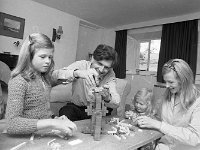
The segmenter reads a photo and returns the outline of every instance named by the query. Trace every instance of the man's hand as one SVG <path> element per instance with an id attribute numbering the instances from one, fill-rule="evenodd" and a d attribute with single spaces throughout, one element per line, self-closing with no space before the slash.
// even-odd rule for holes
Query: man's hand
<path id="1" fill-rule="evenodd" d="M 111 99 L 110 95 L 109 88 L 105 88 L 104 86 L 104 89 L 102 91 L 101 96 L 102 94 L 102 99 L 106 102 L 110 102 Z"/>
<path id="2" fill-rule="evenodd" d="M 74 76 L 77 77 L 81 78 L 86 80 L 86 83 L 90 86 L 97 86 L 99 83 L 98 77 L 99 75 L 98 73 L 95 69 L 91 68 L 93 69 L 83 70 L 75 70 L 74 72 Z"/>

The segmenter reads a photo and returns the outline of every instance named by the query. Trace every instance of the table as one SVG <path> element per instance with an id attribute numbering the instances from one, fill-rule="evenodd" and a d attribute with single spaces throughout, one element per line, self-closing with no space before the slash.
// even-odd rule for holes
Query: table
<path id="1" fill-rule="evenodd" d="M 134 136 L 128 136 L 127 139 L 123 139 L 119 140 L 117 139 L 112 135 L 102 134 L 101 136 L 101 140 L 99 141 L 94 141 L 93 137 L 89 134 L 84 134 L 80 132 L 83 128 L 90 125 L 90 120 L 89 119 L 75 122 L 77 124 L 78 130 L 74 135 L 74 136 L 67 140 L 59 138 L 58 136 L 54 135 L 47 135 L 43 137 L 41 137 L 39 133 L 35 135 L 33 142 L 30 142 L 30 135 L 18 135 L 12 136 L 5 134 L 2 133 L 2 127 L 6 125 L 4 124 L 3 126 L 0 122 L 0 150 L 9 150 L 20 143 L 27 142 L 24 146 L 19 149 L 22 150 L 48 150 L 51 148 L 46 144 L 53 139 L 57 139 L 53 142 L 59 143 L 61 146 L 60 150 L 69 150 L 67 149 L 74 150 L 132 150 L 136 149 L 148 143 L 161 137 L 163 134 L 157 131 L 153 130 L 142 129 L 142 133 L 141 131 L 136 131 Z M 81 143 L 73 146 L 68 143 L 72 141 L 79 139 L 83 142 Z"/>

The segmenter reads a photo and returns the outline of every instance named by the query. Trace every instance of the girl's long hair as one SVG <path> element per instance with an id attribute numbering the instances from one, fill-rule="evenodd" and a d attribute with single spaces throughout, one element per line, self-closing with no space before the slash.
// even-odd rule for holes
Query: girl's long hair
<path id="1" fill-rule="evenodd" d="M 37 73 L 36 72 L 33 68 L 31 63 L 34 55 L 37 49 L 43 48 L 52 49 L 54 50 L 54 46 L 50 39 L 45 35 L 40 33 L 33 33 L 26 38 L 21 48 L 19 55 L 17 64 L 15 68 L 11 73 L 11 78 L 13 78 L 18 75 L 20 74 L 28 81 L 29 81 L 35 78 Z M 54 62 L 52 58 L 52 60 L 49 69 L 44 73 L 42 75 L 46 81 L 48 80 L 52 71 L 54 67 Z"/>
<path id="2" fill-rule="evenodd" d="M 194 84 L 194 78 L 193 73 L 191 69 L 187 63 L 184 60 L 180 59 L 173 59 L 171 60 L 170 60 L 166 63 L 164 65 L 162 69 L 162 74 L 163 76 L 171 71 L 173 71 L 176 76 L 176 78 L 179 82 L 180 86 L 180 92 L 179 90 L 181 103 L 183 109 L 187 110 L 194 102 L 200 95 L 200 91 L 198 90 Z M 164 95 L 164 100 L 170 101 L 171 99 L 171 93 L 168 88 L 165 92 Z"/>

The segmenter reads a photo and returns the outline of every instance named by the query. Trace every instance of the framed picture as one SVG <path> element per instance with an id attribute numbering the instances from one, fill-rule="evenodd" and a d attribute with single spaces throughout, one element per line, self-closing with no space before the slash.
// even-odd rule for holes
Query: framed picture
<path id="1" fill-rule="evenodd" d="M 0 13 L 0 35 L 8 36 L 11 37 L 16 38 L 23 39 L 24 32 L 25 20 L 26 19 L 22 18 L 11 15 L 1 12 Z"/>

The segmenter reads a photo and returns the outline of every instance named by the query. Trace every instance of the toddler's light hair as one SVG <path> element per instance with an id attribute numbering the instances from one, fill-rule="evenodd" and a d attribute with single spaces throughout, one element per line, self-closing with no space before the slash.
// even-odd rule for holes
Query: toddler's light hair
<path id="1" fill-rule="evenodd" d="M 152 112 L 152 103 L 153 93 L 151 89 L 147 88 L 143 88 L 139 90 L 138 90 L 134 97 L 132 101 L 132 102 L 135 106 L 135 101 L 139 99 L 146 102 L 148 107 L 146 113 L 147 114 L 153 113 Z"/>

